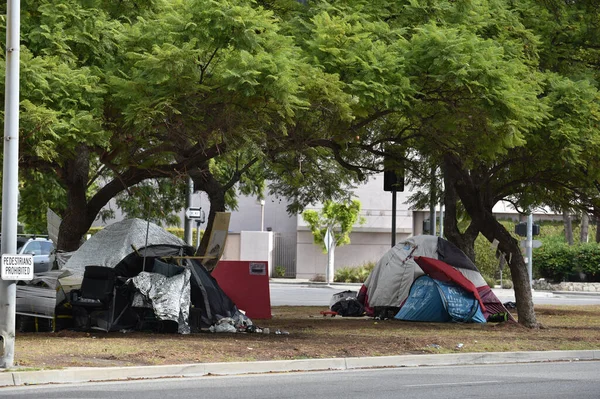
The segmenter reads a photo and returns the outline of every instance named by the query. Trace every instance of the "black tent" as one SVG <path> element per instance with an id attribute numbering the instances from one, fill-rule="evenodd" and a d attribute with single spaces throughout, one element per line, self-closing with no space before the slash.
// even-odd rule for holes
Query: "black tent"
<path id="1" fill-rule="evenodd" d="M 93 310 L 97 316 L 90 321 L 106 331 L 129 327 L 135 317 L 139 307 L 132 304 L 131 295 L 132 291 L 141 292 L 140 286 L 144 285 L 154 294 L 163 296 L 153 303 L 154 314 L 158 316 L 157 308 L 167 306 L 182 308 L 183 319 L 178 320 L 179 325 L 189 322 L 192 331 L 209 328 L 225 318 L 230 318 L 236 326 L 244 324 L 253 324 L 237 308 L 194 254 L 194 249 L 180 239 L 154 224 L 138 219 L 127 219 L 108 226 L 93 236 L 76 251 L 64 266 L 75 274 L 83 275 L 82 290 L 73 302 L 74 309 L 81 312 Z M 85 287 L 98 287 L 104 284 L 100 279 L 92 280 L 92 269 L 87 266 L 96 266 L 94 273 L 98 274 L 98 266 L 110 269 L 116 280 L 110 304 L 100 298 L 86 299 Z M 104 305 L 101 309 L 93 309 L 97 306 Z M 94 297 L 101 295 L 92 293 Z"/>

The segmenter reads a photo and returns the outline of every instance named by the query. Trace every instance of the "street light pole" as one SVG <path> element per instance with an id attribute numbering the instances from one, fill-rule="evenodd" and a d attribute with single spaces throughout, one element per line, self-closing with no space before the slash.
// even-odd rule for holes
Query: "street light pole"
<path id="1" fill-rule="evenodd" d="M 2 254 L 16 254 L 18 187 L 19 125 L 19 85 L 20 13 L 20 0 L 7 0 L 6 33 L 6 58 L 4 134 L 2 200 L 2 238 L 0 247 Z M 16 280 L 0 280 L 0 334 L 2 338 L 4 347 L 0 367 L 5 368 L 12 368 L 14 364 L 14 358 L 16 303 Z"/>

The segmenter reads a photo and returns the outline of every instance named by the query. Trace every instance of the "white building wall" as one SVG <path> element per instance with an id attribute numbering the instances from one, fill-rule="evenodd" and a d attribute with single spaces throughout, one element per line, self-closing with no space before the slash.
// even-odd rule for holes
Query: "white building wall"
<path id="1" fill-rule="evenodd" d="M 376 262 L 391 248 L 391 238 L 390 233 L 372 232 L 354 232 L 350 234 L 351 244 L 335 248 L 334 267 L 335 271 L 345 267 L 356 267 L 361 266 L 369 262 Z M 318 275 L 325 276 L 327 263 L 327 254 L 322 252 L 319 246 L 314 244 L 313 237 L 310 231 L 298 231 L 297 264 L 296 277 L 300 279 L 312 279 Z M 397 234 L 397 242 L 408 237 L 409 233 Z"/>

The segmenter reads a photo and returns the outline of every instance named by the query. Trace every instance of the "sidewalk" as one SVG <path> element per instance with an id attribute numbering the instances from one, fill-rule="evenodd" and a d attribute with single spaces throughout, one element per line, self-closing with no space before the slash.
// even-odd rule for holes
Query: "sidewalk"
<path id="1" fill-rule="evenodd" d="M 247 362 L 211 363 L 134 367 L 80 368 L 71 368 L 51 370 L 31 371 L 10 370 L 0 374 L 0 386 L 15 386 L 66 383 L 79 383 L 105 381 L 121 381 L 133 379 L 183 378 L 190 377 L 274 373 L 301 371 L 349 370 L 375 368 L 405 367 L 521 363 L 600 360 L 600 350 L 581 350 L 577 351 L 511 352 L 461 353 L 454 354 L 386 356 L 379 357 L 312 359 Z"/>

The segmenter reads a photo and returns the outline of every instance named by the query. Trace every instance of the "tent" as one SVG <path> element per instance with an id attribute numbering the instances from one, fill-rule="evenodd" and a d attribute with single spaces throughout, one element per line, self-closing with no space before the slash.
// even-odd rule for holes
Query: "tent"
<path id="1" fill-rule="evenodd" d="M 461 291 L 453 288 L 453 292 L 460 292 L 463 297 L 471 297 L 476 300 L 485 320 L 496 314 L 504 314 L 511 319 L 510 314 L 495 295 L 471 260 L 455 245 L 440 237 L 424 235 L 410 237 L 394 246 L 380 259 L 360 290 L 358 298 L 365 307 L 367 315 L 374 316 L 394 317 L 407 301 L 411 292 L 411 287 L 419 277 L 426 275 L 437 282 L 432 284 L 424 284 L 428 280 L 421 281 L 418 285 L 428 286 L 432 290 L 440 290 L 442 286 L 460 287 Z"/>
<path id="2" fill-rule="evenodd" d="M 244 316 L 194 255 L 195 250 L 182 240 L 154 224 L 140 219 L 127 219 L 108 226 L 90 238 L 73 254 L 63 267 L 86 280 L 87 266 L 99 266 L 112 269 L 118 281 L 125 282 L 138 295 L 126 302 L 121 298 L 121 304 L 118 309 L 104 310 L 99 319 L 105 329 L 123 328 L 124 320 L 131 318 L 131 311 L 124 309 L 132 307 L 137 309 L 150 308 L 156 317 L 162 320 L 170 320 L 179 323 L 179 332 L 189 332 L 190 328 L 207 329 L 226 318 L 234 322 L 246 325 L 252 324 L 250 320 Z M 116 306 L 114 299 L 119 295 L 115 290 L 112 306 Z"/>
<path id="3" fill-rule="evenodd" d="M 423 275 L 416 279 L 412 285 L 407 299 L 395 316 L 396 319 L 414 321 L 445 322 L 453 321 L 456 322 L 477 322 L 481 323 L 486 322 L 479 303 L 473 295 L 459 286 L 451 283 L 434 279 L 426 275 Z"/>

